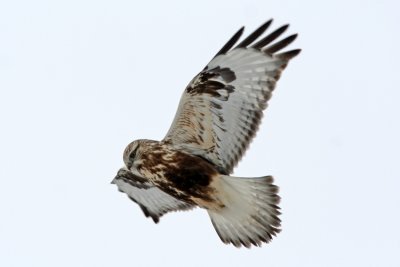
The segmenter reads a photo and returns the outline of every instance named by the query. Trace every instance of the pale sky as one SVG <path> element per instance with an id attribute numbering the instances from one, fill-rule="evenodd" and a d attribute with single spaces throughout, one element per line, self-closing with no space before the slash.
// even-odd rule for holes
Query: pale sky
<path id="1" fill-rule="evenodd" d="M 136 1 L 0 1 L 0 119 L 1 127 L 0 150 L 0 266 L 227 266 L 400 266 L 400 149 L 399 98 L 400 22 L 398 1 Z M 274 18 L 273 28 L 290 23 L 289 33 L 300 33 L 292 48 L 302 48 L 303 52 L 290 63 L 279 82 L 256 138 L 233 174 L 241 176 L 273 175 L 281 190 L 282 232 L 269 244 L 251 250 L 224 245 L 218 238 L 205 210 L 166 214 L 157 225 L 143 215 L 141 209 L 109 183 L 122 165 L 122 151 L 130 141 L 141 138 L 161 140 L 167 132 L 184 88 L 240 26 L 246 26 L 246 35 L 270 18 Z"/>

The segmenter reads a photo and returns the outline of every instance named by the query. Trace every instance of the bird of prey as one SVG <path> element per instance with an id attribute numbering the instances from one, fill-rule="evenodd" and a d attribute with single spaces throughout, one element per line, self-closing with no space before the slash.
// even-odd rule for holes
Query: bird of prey
<path id="1" fill-rule="evenodd" d="M 207 210 L 217 234 L 224 243 L 248 247 L 261 245 L 270 241 L 280 230 L 278 186 L 274 185 L 272 176 L 249 178 L 230 176 L 235 166 L 241 158 L 256 134 L 269 99 L 281 74 L 291 59 L 300 53 L 300 49 L 281 51 L 296 39 L 297 33 L 277 41 L 289 26 L 285 25 L 262 37 L 273 21 L 269 20 L 235 46 L 244 31 L 244 26 L 227 42 L 200 73 L 194 77 L 184 91 L 171 127 L 163 140 L 157 141 L 142 139 L 131 142 L 126 148 L 123 154 L 124 165 L 118 172 L 112 183 L 116 184 L 118 189 L 139 205 L 146 217 L 151 217 L 156 224 L 165 213 L 172 211 L 185 210 L 199 207 Z"/>

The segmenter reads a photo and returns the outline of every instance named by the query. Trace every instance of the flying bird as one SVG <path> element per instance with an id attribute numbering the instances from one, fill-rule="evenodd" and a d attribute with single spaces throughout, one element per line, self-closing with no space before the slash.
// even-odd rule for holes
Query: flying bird
<path id="1" fill-rule="evenodd" d="M 243 155 L 258 130 L 265 109 L 281 73 L 291 59 L 300 53 L 300 49 L 281 51 L 296 39 L 297 33 L 278 40 L 289 26 L 285 25 L 262 37 L 273 21 L 269 20 L 235 46 L 244 31 L 244 26 L 227 42 L 200 73 L 194 77 L 184 91 L 171 127 L 163 140 L 159 141 L 143 139 L 131 142 L 126 148 L 123 154 L 124 165 L 118 172 L 112 183 L 116 184 L 118 189 L 139 205 L 146 217 L 151 217 L 155 223 L 159 222 L 160 217 L 171 211 L 186 210 L 199 207 L 207 210 L 217 234 L 224 243 L 240 247 L 260 246 L 264 243 L 268 243 L 280 230 L 278 186 L 274 185 L 272 176 L 249 178 L 230 176 L 234 168 Z"/>

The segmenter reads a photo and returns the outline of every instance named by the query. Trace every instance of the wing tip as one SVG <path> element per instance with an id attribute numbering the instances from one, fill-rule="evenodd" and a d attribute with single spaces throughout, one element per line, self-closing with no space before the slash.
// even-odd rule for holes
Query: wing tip
<path id="1" fill-rule="evenodd" d="M 275 56 L 281 59 L 285 60 L 289 60 L 295 57 L 301 53 L 302 49 L 295 49 L 288 51 L 277 54 Z"/>
<path id="2" fill-rule="evenodd" d="M 269 28 L 273 21 L 273 18 L 271 18 L 265 22 L 236 46 L 232 49 L 245 48 L 249 47 L 254 48 L 263 52 L 272 54 L 287 46 L 297 38 L 298 34 L 293 34 L 274 44 L 271 44 L 279 37 L 289 28 L 290 24 L 285 24 L 279 27 L 275 30 L 264 37 L 260 40 L 256 42 L 257 39 Z M 246 26 L 242 26 L 228 41 L 218 52 L 214 57 L 229 52 L 232 48 L 238 41 L 243 34 Z M 271 45 L 268 47 L 266 46 Z"/>
<path id="3" fill-rule="evenodd" d="M 245 28 L 245 26 L 242 26 L 228 41 L 217 53 L 214 57 L 214 58 L 221 54 L 224 54 L 228 52 L 236 43 L 239 40 L 243 33 Z"/>
<path id="4" fill-rule="evenodd" d="M 293 34 L 275 43 L 270 46 L 266 47 L 264 47 L 261 51 L 268 54 L 273 54 L 286 47 L 289 45 L 297 38 L 298 34 L 296 33 L 297 34 Z"/>
<path id="5" fill-rule="evenodd" d="M 156 225 L 157 224 L 159 223 L 160 216 L 157 215 L 153 213 L 145 206 L 140 203 L 135 199 L 132 197 L 128 195 L 129 200 L 130 199 L 137 204 L 138 204 L 145 216 L 146 217 L 150 217 Z"/>

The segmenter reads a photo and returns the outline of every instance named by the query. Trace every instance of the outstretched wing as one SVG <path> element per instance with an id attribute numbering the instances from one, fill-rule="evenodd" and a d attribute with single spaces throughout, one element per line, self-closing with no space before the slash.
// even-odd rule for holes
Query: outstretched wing
<path id="1" fill-rule="evenodd" d="M 158 223 L 161 216 L 170 211 L 187 210 L 194 208 L 194 206 L 179 200 L 161 190 L 148 181 L 144 178 L 135 175 L 128 171 L 121 169 L 112 182 L 118 186 L 119 191 L 126 193 L 128 197 L 139 205 L 146 217 L 151 217 L 155 223 Z"/>
<path id="2" fill-rule="evenodd" d="M 277 81 L 281 73 L 287 65 L 289 60 L 299 54 L 299 49 L 280 53 L 276 53 L 287 46 L 296 38 L 296 34 L 292 35 L 274 43 L 277 38 L 287 29 L 289 25 L 284 25 L 260 40 L 255 42 L 266 30 L 270 26 L 272 19 L 264 24 L 235 47 L 231 49 L 238 40 L 243 32 L 244 28 L 240 29 L 216 55 L 206 67 L 192 80 L 183 93 L 175 118 L 164 140 L 169 143 L 192 154 L 200 156 L 215 164 L 221 173 L 228 174 L 232 172 L 233 168 L 241 158 L 255 134 L 259 126 L 265 108 Z"/>

